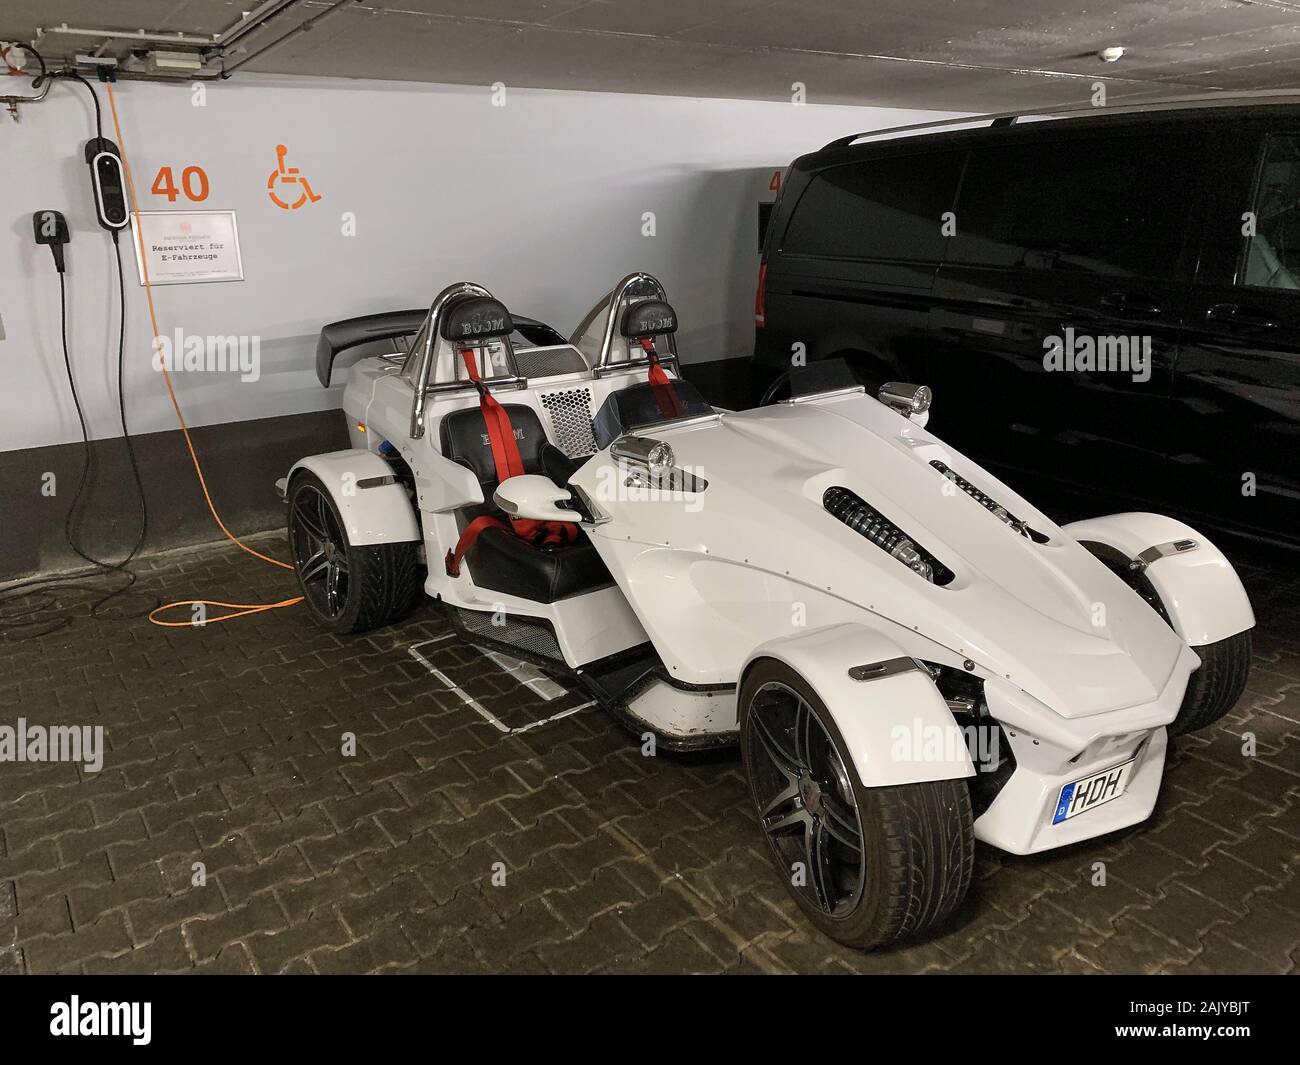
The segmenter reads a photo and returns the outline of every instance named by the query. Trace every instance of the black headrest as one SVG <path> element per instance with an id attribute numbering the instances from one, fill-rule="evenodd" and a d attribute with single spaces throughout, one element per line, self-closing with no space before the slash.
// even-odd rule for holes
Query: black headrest
<path id="1" fill-rule="evenodd" d="M 655 299 L 646 299 L 629 305 L 623 314 L 620 326 L 622 335 L 626 338 L 633 339 L 675 333 L 677 329 L 677 320 L 674 310 L 666 301 Z"/>
<path id="2" fill-rule="evenodd" d="M 443 310 L 440 330 L 443 338 L 453 342 L 462 341 L 474 341 L 509 336 L 514 329 L 510 313 L 498 300 L 488 297 L 468 296 L 457 300 Z"/>

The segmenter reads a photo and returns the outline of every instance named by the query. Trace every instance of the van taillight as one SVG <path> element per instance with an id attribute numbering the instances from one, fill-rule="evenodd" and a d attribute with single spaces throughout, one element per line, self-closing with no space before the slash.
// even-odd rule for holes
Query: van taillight
<path id="1" fill-rule="evenodd" d="M 767 269 L 767 263 L 762 263 L 759 268 L 755 302 L 755 321 L 756 327 L 763 327 L 765 323 L 765 285 Z"/>

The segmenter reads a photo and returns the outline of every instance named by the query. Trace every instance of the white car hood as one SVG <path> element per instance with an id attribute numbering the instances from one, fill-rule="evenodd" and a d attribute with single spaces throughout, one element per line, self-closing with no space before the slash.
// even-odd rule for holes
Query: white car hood
<path id="1" fill-rule="evenodd" d="M 691 507 L 601 502 L 614 518 L 598 535 L 697 552 L 771 572 L 857 604 L 978 663 L 985 671 L 1010 681 L 1064 717 L 1078 717 L 1147 703 L 1159 697 L 1174 669 L 1183 642 L 1135 593 L 1045 516 L 981 468 L 908 420 L 861 393 L 844 397 L 756 409 L 701 423 L 657 429 L 651 434 L 672 444 L 678 464 L 704 476 L 709 485 Z M 827 513 L 821 501 L 826 488 L 844 485 L 878 510 L 956 574 L 947 586 L 932 585 Z M 1042 545 L 1027 539 L 950 483 L 929 463 L 938 458 L 1050 540 Z M 594 479 L 594 472 L 585 468 L 574 480 Z"/>

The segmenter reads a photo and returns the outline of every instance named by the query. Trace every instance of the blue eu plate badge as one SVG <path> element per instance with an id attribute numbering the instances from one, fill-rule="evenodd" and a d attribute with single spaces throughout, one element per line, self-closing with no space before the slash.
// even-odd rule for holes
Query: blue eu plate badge
<path id="1" fill-rule="evenodd" d="M 1131 760 L 1120 765 L 1109 768 L 1063 786 L 1059 795 L 1052 823 L 1058 824 L 1120 797 L 1124 794 L 1136 761 Z"/>

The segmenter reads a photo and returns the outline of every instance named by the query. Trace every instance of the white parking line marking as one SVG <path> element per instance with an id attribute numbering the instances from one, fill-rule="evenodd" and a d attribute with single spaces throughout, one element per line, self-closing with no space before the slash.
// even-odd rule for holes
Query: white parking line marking
<path id="1" fill-rule="evenodd" d="M 450 634 L 445 636 L 423 641 L 408 648 L 410 654 L 418 661 L 449 691 L 455 693 L 462 702 L 471 708 L 501 733 L 508 735 L 523 733 L 597 705 L 593 700 L 566 709 L 548 717 L 514 728 L 508 726 L 454 682 L 418 650 L 456 635 Z M 548 702 L 561 695 L 568 691 L 548 678 L 529 663 L 522 662 L 497 653 L 476 648 L 519 682 Z"/>
<path id="2" fill-rule="evenodd" d="M 476 647 L 504 671 L 513 676 L 523 685 L 548 702 L 567 694 L 567 690 L 544 674 L 533 664 L 507 656 L 498 652 Z"/>

